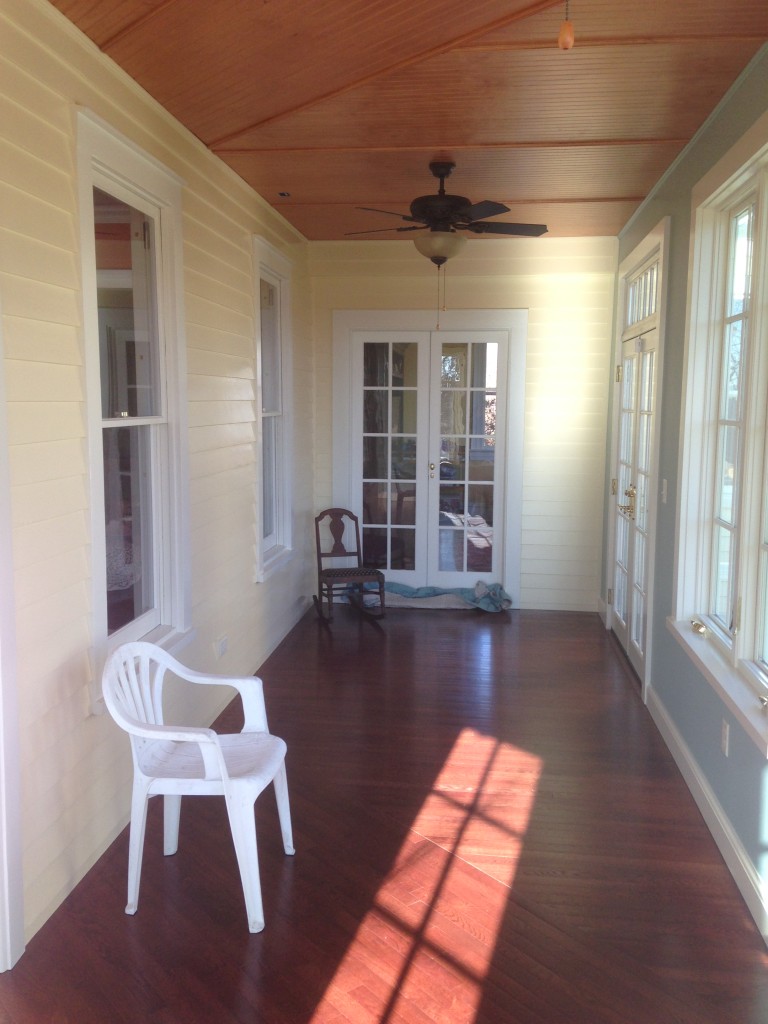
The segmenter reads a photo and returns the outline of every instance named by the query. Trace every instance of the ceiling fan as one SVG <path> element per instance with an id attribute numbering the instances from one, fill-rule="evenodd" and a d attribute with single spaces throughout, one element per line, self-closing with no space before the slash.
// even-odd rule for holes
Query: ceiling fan
<path id="1" fill-rule="evenodd" d="M 455 168 L 455 163 L 446 161 L 434 161 L 429 164 L 430 171 L 439 181 L 438 193 L 415 198 L 410 205 L 410 214 L 402 214 L 370 207 L 358 207 L 362 210 L 396 216 L 407 222 L 406 226 L 352 232 L 348 234 L 365 234 L 392 231 L 402 232 L 428 230 L 430 234 L 422 238 L 414 239 L 417 249 L 439 266 L 458 251 L 465 240 L 455 232 L 466 231 L 478 234 L 493 234 L 511 236 L 537 237 L 547 232 L 546 224 L 494 223 L 483 219 L 509 212 L 509 208 L 503 204 L 489 200 L 484 200 L 473 204 L 466 197 L 447 194 L 445 190 L 445 180 Z"/>

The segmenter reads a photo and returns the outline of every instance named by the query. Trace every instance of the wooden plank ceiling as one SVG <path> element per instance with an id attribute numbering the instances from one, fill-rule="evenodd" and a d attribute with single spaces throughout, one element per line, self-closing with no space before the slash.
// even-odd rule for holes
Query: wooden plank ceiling
<path id="1" fill-rule="evenodd" d="M 511 209 L 497 220 L 545 222 L 552 236 L 615 235 L 768 38 L 767 0 L 570 0 L 577 45 L 570 51 L 559 51 L 556 42 L 565 0 L 285 0 L 52 0 L 53 4 L 310 240 L 342 240 L 351 232 L 396 228 L 401 222 L 390 216 L 358 210 L 361 205 L 405 213 L 412 198 L 438 190 L 427 164 L 435 158 L 456 161 L 447 189 L 476 201 L 492 199 Z M 371 239 L 405 237 L 388 230 Z"/>

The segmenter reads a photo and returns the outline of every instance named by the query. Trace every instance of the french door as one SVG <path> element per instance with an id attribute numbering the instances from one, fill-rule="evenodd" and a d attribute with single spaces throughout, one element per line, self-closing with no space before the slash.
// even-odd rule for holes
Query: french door
<path id="1" fill-rule="evenodd" d="M 618 464 L 616 481 L 614 586 L 613 591 L 613 629 L 640 678 L 644 680 L 647 646 L 650 555 L 651 502 L 657 361 L 657 328 L 648 333 L 623 342 L 621 368 L 621 405 L 619 415 Z"/>
<path id="2" fill-rule="evenodd" d="M 348 458 L 348 465 L 335 473 L 336 479 L 346 478 L 343 488 L 350 505 L 361 518 L 365 561 L 384 570 L 388 580 L 414 586 L 469 587 L 480 581 L 517 587 L 510 581 L 519 552 L 519 500 L 510 497 L 510 479 L 519 492 L 518 457 L 509 451 L 510 422 L 515 420 L 515 439 L 522 436 L 522 373 L 518 370 L 514 381 L 515 409 L 510 413 L 510 330 L 463 328 L 434 331 L 356 330 L 349 333 L 347 445 L 336 445 L 335 462 Z"/>

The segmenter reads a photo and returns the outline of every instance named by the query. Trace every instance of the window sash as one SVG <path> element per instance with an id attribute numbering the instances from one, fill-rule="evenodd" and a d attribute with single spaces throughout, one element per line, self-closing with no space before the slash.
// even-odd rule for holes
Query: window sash
<path id="1" fill-rule="evenodd" d="M 83 269 L 83 315 L 89 426 L 90 504 L 94 665 L 91 708 L 99 714 L 104 708 L 96 679 L 109 650 L 122 641 L 147 637 L 168 647 L 189 628 L 190 591 L 188 573 L 189 529 L 187 507 L 185 374 L 181 215 L 181 179 L 90 112 L 78 111 L 78 169 Z M 134 443 L 130 512 L 139 518 L 126 526 L 129 536 L 116 548 L 118 561 L 127 554 L 126 541 L 133 543 L 134 529 L 141 534 L 141 582 L 134 576 L 129 612 L 134 617 L 119 629 L 108 611 L 107 516 L 109 485 L 104 472 L 105 439 L 123 427 L 132 432 Z M 98 272 L 94 188 L 130 208 L 131 267 L 111 266 L 104 259 Z M 126 324 L 116 326 L 113 338 L 120 353 L 119 384 L 102 358 L 98 312 L 102 289 L 132 290 Z M 145 473 L 151 473 L 152 488 L 142 486 Z M 125 349 L 126 340 L 136 343 L 129 354 Z M 124 219 L 118 209 L 116 221 Z"/>
<path id="2" fill-rule="evenodd" d="M 751 285 L 752 250 L 754 242 L 755 197 L 751 197 L 727 213 L 729 226 L 722 325 L 719 334 L 719 374 L 712 507 L 709 614 L 726 645 L 732 647 L 739 625 L 737 613 L 743 528 L 742 515 L 742 492 L 744 484 L 744 441 L 747 407 L 745 392 L 749 351 L 749 310 L 752 302 Z"/>
<path id="3" fill-rule="evenodd" d="M 264 581 L 291 552 L 291 497 L 290 482 L 292 433 L 290 419 L 286 412 L 286 397 L 290 392 L 291 371 L 290 348 L 290 260 L 258 236 L 254 239 L 256 312 L 258 333 L 255 355 L 257 374 L 257 394 L 261 411 L 256 451 L 257 473 L 255 512 L 256 518 L 255 581 Z"/>

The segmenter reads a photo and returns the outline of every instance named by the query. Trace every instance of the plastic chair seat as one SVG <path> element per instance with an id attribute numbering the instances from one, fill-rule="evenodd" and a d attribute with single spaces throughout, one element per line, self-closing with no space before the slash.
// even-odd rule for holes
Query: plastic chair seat
<path id="1" fill-rule="evenodd" d="M 219 735 L 218 740 L 230 780 L 234 781 L 245 776 L 253 786 L 257 786 L 261 783 L 259 791 L 263 790 L 272 780 L 285 758 L 287 747 L 283 740 L 269 734 L 241 734 Z M 184 780 L 206 781 L 219 792 L 223 792 L 223 781 L 219 779 L 206 779 L 204 760 L 198 746 L 187 742 L 161 740 L 148 742 L 139 756 L 139 764 L 143 773 L 156 779 L 165 778 Z"/>

